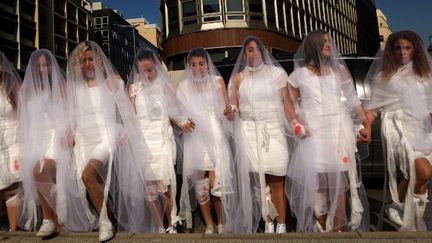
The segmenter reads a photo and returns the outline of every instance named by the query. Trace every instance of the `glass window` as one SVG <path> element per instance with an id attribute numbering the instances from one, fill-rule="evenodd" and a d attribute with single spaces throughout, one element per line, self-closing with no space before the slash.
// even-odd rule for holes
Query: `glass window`
<path id="1" fill-rule="evenodd" d="M 267 1 L 266 4 L 267 15 L 267 19 L 269 27 L 276 27 L 276 19 L 275 8 L 274 1 Z"/>
<path id="2" fill-rule="evenodd" d="M 243 1 L 241 0 L 227 0 L 226 3 L 227 11 L 230 12 L 234 11 L 238 11 L 242 12 L 243 10 Z"/>
<path id="3" fill-rule="evenodd" d="M 285 29 L 284 13 L 283 10 L 283 2 L 282 0 L 278 0 L 277 5 L 278 21 L 278 25 L 280 29 Z"/>
<path id="4" fill-rule="evenodd" d="M 291 7 L 292 5 L 287 0 L 285 8 L 286 12 L 287 28 L 288 33 L 292 33 L 292 28 L 293 22 L 292 18 Z"/>
<path id="5" fill-rule="evenodd" d="M 188 25 L 197 23 L 197 17 L 196 19 L 197 14 L 196 5 L 196 1 L 186 0 L 182 2 L 183 18 L 183 23 L 184 25 Z"/>
<path id="6" fill-rule="evenodd" d="M 220 12 L 220 7 L 219 0 L 203 0 L 203 13 L 206 14 L 211 13 L 215 13 Z"/>
<path id="7" fill-rule="evenodd" d="M 179 21 L 178 10 L 177 5 L 170 5 L 172 6 L 168 6 L 168 23 L 169 33 L 170 35 L 179 33 Z"/>
<path id="8" fill-rule="evenodd" d="M 195 16 L 197 14 L 196 9 L 195 1 L 184 1 L 182 5 L 183 13 L 183 18 L 192 17 L 190 16 Z"/>
<path id="9" fill-rule="evenodd" d="M 249 0 L 249 11 L 251 12 L 258 13 L 262 13 L 263 9 L 262 7 L 262 3 L 261 0 Z"/>

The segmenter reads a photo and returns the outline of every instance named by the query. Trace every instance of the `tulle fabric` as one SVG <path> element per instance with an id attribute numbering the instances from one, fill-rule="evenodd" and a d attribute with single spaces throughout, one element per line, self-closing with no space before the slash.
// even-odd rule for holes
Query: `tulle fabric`
<path id="1" fill-rule="evenodd" d="M 415 164 L 415 158 L 426 158 L 432 165 L 432 126 L 431 122 L 432 100 L 431 96 L 432 88 L 432 61 L 423 43 L 418 39 L 419 43 L 412 43 L 415 49 L 415 57 L 409 62 L 404 65 L 398 65 L 395 70 L 388 75 L 384 74 L 388 67 L 384 62 L 391 63 L 384 54 L 384 50 L 379 50 L 373 63 L 364 81 L 370 88 L 367 98 L 366 109 L 381 113 L 381 134 L 383 145 L 384 158 L 386 158 L 388 178 L 392 201 L 403 209 L 403 223 L 399 230 L 404 231 L 423 231 L 432 229 L 432 214 L 429 203 L 425 202 L 428 208 L 424 214 L 420 215 L 416 212 L 418 207 L 415 202 L 414 190 L 416 181 Z M 403 202 L 399 200 L 397 175 L 399 171 L 405 179 L 409 179 L 407 192 Z M 393 38 L 404 39 L 412 41 L 413 32 L 408 31 L 404 32 L 396 32 Z M 415 69 L 422 66 L 429 71 L 423 75 L 416 74 Z M 392 48 L 387 41 L 385 50 Z M 429 181 L 428 190 L 430 194 L 432 188 Z M 431 200 L 430 196 L 426 194 L 427 200 Z M 404 37 L 404 33 L 410 35 Z"/>
<path id="2" fill-rule="evenodd" d="M 140 131 L 138 123 L 131 104 L 125 91 L 124 82 L 97 44 L 91 41 L 86 41 L 78 45 L 69 57 L 67 71 L 67 79 L 70 83 L 75 103 L 74 121 L 76 125 L 75 130 L 75 138 L 74 157 L 78 175 L 82 174 L 84 168 L 88 165 L 90 160 L 96 160 L 100 161 L 99 165 L 94 166 L 103 182 L 104 188 L 104 196 L 102 209 L 98 219 L 107 221 L 110 213 L 116 217 L 120 230 L 131 231 L 155 232 L 158 228 L 149 212 L 149 206 L 143 195 L 147 195 L 146 177 L 153 172 L 144 161 L 148 160 L 148 148 Z M 95 66 L 92 70 L 85 69 L 87 61 L 92 61 Z M 81 180 L 79 184 L 80 193 L 85 195 L 86 190 Z M 89 86 L 87 81 L 92 82 L 94 86 Z M 162 209 L 159 209 L 159 215 L 163 215 Z M 162 205 L 165 198 L 160 198 Z"/>
<path id="3" fill-rule="evenodd" d="M 266 220 L 267 216 L 273 219 L 278 215 L 271 199 L 270 189 L 266 183 L 266 174 L 278 176 L 285 176 L 289 158 L 289 128 L 284 109 L 283 94 L 286 90 L 288 76 L 279 64 L 268 52 L 261 41 L 257 37 L 249 36 L 245 41 L 230 78 L 228 88 L 230 104 L 234 105 L 239 109 L 236 114 L 232 136 L 235 155 L 237 178 L 237 188 L 241 207 L 238 207 L 236 214 L 237 216 L 234 231 L 256 233 L 261 218 Z M 251 40 L 257 44 L 260 54 L 256 59 L 249 61 L 246 57 L 247 45 Z"/>
<path id="4" fill-rule="evenodd" d="M 203 49 L 192 49 L 188 55 L 186 69 L 182 78 L 177 87 L 176 94 L 183 110 L 183 117 L 192 120 L 195 124 L 195 129 L 190 133 L 183 133 L 182 137 L 183 141 L 183 158 L 182 171 L 183 183 L 181 191 L 179 217 L 182 219 L 191 220 L 189 212 L 195 210 L 197 206 L 197 196 L 196 189 L 197 183 L 207 177 L 207 171 L 215 171 L 215 180 L 213 188 L 210 193 L 214 196 L 221 198 L 223 210 L 223 217 L 226 233 L 232 230 L 232 225 L 234 218 L 238 216 L 232 213 L 234 209 L 239 205 L 235 197 L 235 193 L 236 183 L 234 179 L 234 168 L 228 136 L 231 124 L 224 116 L 223 114 L 226 103 L 222 94 L 225 92 L 225 86 L 208 53 Z M 206 66 L 205 70 L 202 75 L 194 72 L 191 63 L 191 53 L 197 51 L 203 56 Z M 190 226 L 190 222 L 186 223 Z"/>
<path id="5" fill-rule="evenodd" d="M 137 53 L 132 70 L 129 77 L 128 85 L 129 95 L 133 102 L 142 134 L 145 138 L 150 154 L 148 161 L 143 161 L 143 163 L 148 163 L 153 173 L 148 175 L 146 185 L 156 191 L 150 195 L 146 195 L 148 200 L 155 204 L 163 210 L 164 206 L 155 194 L 162 194 L 170 190 L 173 208 L 171 214 L 166 216 L 171 218 L 171 224 L 174 225 L 178 221 L 177 217 L 176 194 L 176 174 L 174 168 L 176 160 L 176 143 L 172 126 L 170 121 L 177 122 L 181 113 L 180 105 L 176 97 L 176 90 L 172 85 L 168 74 L 163 68 L 157 57 L 152 51 L 145 49 L 141 49 Z M 163 215 L 152 215 L 160 218 L 158 220 L 163 223 Z M 141 65 L 141 62 L 146 62 L 150 67 Z"/>
<path id="6" fill-rule="evenodd" d="M 20 176 L 20 157 L 19 148 L 17 140 L 17 115 L 18 95 L 18 91 L 22 81 L 18 74 L 5 55 L 0 51 L 0 84 L 1 82 L 0 90 L 0 129 L 0 190 L 2 190 L 17 182 L 21 181 Z"/>
<path id="7" fill-rule="evenodd" d="M 27 66 L 24 81 L 19 93 L 19 138 L 22 154 L 22 170 L 21 174 L 24 192 L 24 204 L 21 220 L 21 227 L 28 230 L 35 229 L 36 225 L 43 216 L 35 214 L 40 203 L 37 190 L 57 215 L 59 224 L 67 231 L 91 231 L 94 227 L 94 216 L 85 204 L 85 195 L 80 195 L 77 180 L 76 168 L 72 159 L 73 144 L 70 139 L 73 133 L 74 122 L 73 117 L 73 103 L 69 91 L 69 87 L 64 74 L 52 53 L 43 49 L 33 52 Z"/>
<path id="8" fill-rule="evenodd" d="M 356 135 L 364 118 L 364 113 L 353 85 L 353 80 L 334 43 L 325 31 L 314 31 L 307 36 L 298 50 L 294 57 L 294 70 L 289 79 L 289 91 L 294 104 L 297 119 L 308 131 L 310 136 L 302 139 L 296 138 L 287 174 L 286 192 L 289 199 L 291 209 L 297 220 L 297 231 L 319 231 L 317 219 L 326 216 L 324 231 L 343 230 L 368 230 L 369 222 L 367 198 L 361 181 L 360 170 L 360 161 L 356 157 Z M 326 36 L 331 53 L 326 59 L 322 54 Z"/>

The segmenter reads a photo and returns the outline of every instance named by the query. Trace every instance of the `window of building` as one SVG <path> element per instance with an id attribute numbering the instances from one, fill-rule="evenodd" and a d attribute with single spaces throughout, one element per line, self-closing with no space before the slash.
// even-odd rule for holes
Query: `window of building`
<path id="1" fill-rule="evenodd" d="M 243 12 L 243 1 L 241 0 L 227 0 L 226 2 L 226 6 L 227 12 Z"/>
<path id="2" fill-rule="evenodd" d="M 196 1 L 194 0 L 184 0 L 182 1 L 183 19 L 183 24 L 185 25 L 196 24 L 197 22 L 197 17 L 196 19 L 197 14 L 196 5 Z"/>
<path id="3" fill-rule="evenodd" d="M 262 21 L 263 19 L 263 8 L 262 1 L 260 0 L 249 0 L 249 10 L 250 20 L 257 21 Z"/>
<path id="4" fill-rule="evenodd" d="M 219 0 L 203 0 L 203 12 L 204 14 L 215 13 L 219 13 L 220 11 L 220 4 Z"/>
<path id="5" fill-rule="evenodd" d="M 94 25 L 96 29 L 103 27 L 102 26 L 101 21 L 101 17 L 98 17 L 94 18 Z"/>
<path id="6" fill-rule="evenodd" d="M 292 29 L 293 25 L 292 14 L 292 7 L 291 3 L 287 1 L 285 7 L 286 15 L 287 31 L 287 32 L 292 34 L 293 30 Z"/>
<path id="7" fill-rule="evenodd" d="M 268 27 L 271 27 L 276 28 L 276 17 L 274 1 L 267 1 L 266 3 L 266 7 L 267 19 Z"/>
<path id="8" fill-rule="evenodd" d="M 280 30 L 285 30 L 285 21 L 283 7 L 283 0 L 278 0 L 277 3 L 277 9 L 278 17 L 277 15 L 278 21 L 278 26 Z"/>
<path id="9" fill-rule="evenodd" d="M 202 4 L 203 18 L 203 22 L 210 22 L 221 21 L 222 19 L 222 17 L 220 5 L 220 0 L 203 0 Z"/>
<path id="10" fill-rule="evenodd" d="M 103 16 L 102 19 L 101 23 L 102 21 L 102 26 L 100 27 L 104 28 L 108 28 L 109 22 L 109 17 L 107 16 Z"/>
<path id="11" fill-rule="evenodd" d="M 226 7 L 225 5 L 226 9 L 227 20 L 245 20 L 243 4 L 243 0 L 229 0 L 225 1 Z"/>
<path id="12" fill-rule="evenodd" d="M 177 4 L 169 5 L 167 3 L 168 15 L 168 31 L 169 35 L 174 35 L 179 33 L 179 23 L 178 8 Z"/>
<path id="13" fill-rule="evenodd" d="M 292 11 L 292 15 L 293 13 L 292 17 L 294 29 L 294 35 L 296 36 L 300 36 L 299 19 L 299 12 L 297 6 L 294 6 L 293 4 Z"/>

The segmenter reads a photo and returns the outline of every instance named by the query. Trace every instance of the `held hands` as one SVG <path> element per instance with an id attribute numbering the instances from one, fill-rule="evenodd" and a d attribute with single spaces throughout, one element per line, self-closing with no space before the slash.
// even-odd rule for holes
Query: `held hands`
<path id="1" fill-rule="evenodd" d="M 309 131 L 296 119 L 295 119 L 291 121 L 291 125 L 295 136 L 301 139 L 303 139 L 310 136 Z"/>
<path id="2" fill-rule="evenodd" d="M 365 127 L 361 126 L 363 127 L 359 130 L 357 141 L 361 143 L 370 143 L 371 141 L 371 126 L 367 126 Z"/>
<path id="3" fill-rule="evenodd" d="M 194 129 L 195 127 L 195 123 L 193 122 L 191 118 L 187 118 L 189 119 L 182 121 L 179 125 L 179 126 L 183 132 L 187 133 L 191 133 Z"/>
<path id="4" fill-rule="evenodd" d="M 232 104 L 231 105 L 227 105 L 224 110 L 224 115 L 229 121 L 233 121 L 235 117 L 235 114 L 238 110 L 236 106 Z"/>

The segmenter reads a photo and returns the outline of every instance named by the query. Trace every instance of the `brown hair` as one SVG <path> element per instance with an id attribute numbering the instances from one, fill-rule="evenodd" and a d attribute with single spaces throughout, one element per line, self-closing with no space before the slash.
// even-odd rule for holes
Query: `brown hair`
<path id="1" fill-rule="evenodd" d="M 427 58 L 426 53 L 422 39 L 414 31 L 406 30 L 392 33 L 388 38 L 383 54 L 382 61 L 382 76 L 384 80 L 388 81 L 391 77 L 398 69 L 399 65 L 396 60 L 394 53 L 395 44 L 399 40 L 408 40 L 413 46 L 413 70 L 415 74 L 421 77 L 425 77 L 431 73 L 431 70 Z"/>
<path id="2" fill-rule="evenodd" d="M 305 60 L 304 61 L 306 65 L 311 65 L 315 67 L 316 68 L 320 69 L 321 62 L 322 56 L 322 52 L 321 54 L 324 44 L 324 35 L 329 35 L 327 31 L 321 30 L 316 30 L 309 33 L 304 40 L 304 47 L 305 57 L 304 55 Z"/>

